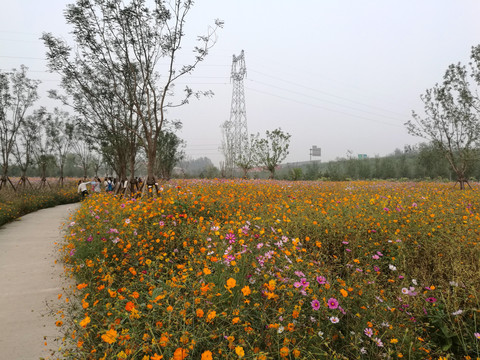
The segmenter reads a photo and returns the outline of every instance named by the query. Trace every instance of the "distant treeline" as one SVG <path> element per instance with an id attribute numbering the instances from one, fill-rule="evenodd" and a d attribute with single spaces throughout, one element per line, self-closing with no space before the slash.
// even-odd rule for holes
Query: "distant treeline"
<path id="1" fill-rule="evenodd" d="M 347 157 L 324 163 L 313 161 L 309 163 L 303 163 L 299 166 L 291 164 L 285 166 L 277 173 L 282 179 L 299 180 L 306 180 L 327 179 L 332 181 L 382 179 L 398 179 L 423 180 L 430 179 L 456 181 L 456 177 L 445 157 L 432 145 L 423 143 L 416 146 L 406 146 L 403 150 L 397 149 L 391 154 L 383 157 L 378 156 L 360 159 L 353 156 Z M 476 159 L 472 164 L 467 178 L 480 179 L 480 159 Z"/>
<path id="2" fill-rule="evenodd" d="M 338 159 L 334 161 L 326 162 L 315 161 L 281 165 L 276 174 L 276 179 L 293 180 L 317 180 L 321 179 L 335 181 L 381 179 L 437 180 L 448 181 L 456 181 L 455 175 L 444 156 L 430 144 L 423 143 L 416 146 L 405 146 L 404 150 L 396 149 L 392 154 L 382 157 L 378 156 L 359 159 L 353 156 Z M 221 172 L 207 156 L 195 159 L 186 159 L 179 162 L 173 171 L 172 178 L 222 178 Z M 83 177 L 83 170 L 76 162 L 75 155 L 71 154 L 67 158 L 64 171 L 65 177 Z M 472 164 L 468 178 L 480 181 L 480 156 Z M 249 178 L 268 178 L 269 172 L 256 169 L 249 172 Z M 47 169 L 47 176 L 52 177 L 58 176 L 58 168 L 52 163 Z M 16 166 L 11 166 L 11 176 L 20 176 L 20 169 Z M 28 170 L 28 176 L 40 176 L 37 168 L 33 167 Z M 98 176 L 103 176 L 106 168 L 101 166 L 98 172 Z M 144 172 L 144 166 L 139 166 L 139 174 Z M 240 170 L 236 176 L 242 177 Z"/>

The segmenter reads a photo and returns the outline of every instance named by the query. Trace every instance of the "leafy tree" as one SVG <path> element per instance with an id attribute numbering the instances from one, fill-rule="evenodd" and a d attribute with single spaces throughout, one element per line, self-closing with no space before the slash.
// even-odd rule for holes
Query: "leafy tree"
<path id="1" fill-rule="evenodd" d="M 216 20 L 216 27 L 203 36 L 198 37 L 199 45 L 194 47 L 194 57 L 190 64 L 179 67 L 176 65 L 185 34 L 186 17 L 193 5 L 193 0 L 155 1 L 152 10 L 146 0 L 131 0 L 127 5 L 121 0 L 78 0 L 75 4 L 69 5 L 65 12 L 66 21 L 73 26 L 73 34 L 77 50 L 74 55 L 71 48 L 64 41 L 49 34 L 44 34 L 43 39 L 48 49 L 47 55 L 50 69 L 61 74 L 66 85 L 75 87 L 75 95 L 91 99 L 91 94 L 114 98 L 117 103 L 123 103 L 128 110 L 126 119 L 133 119 L 139 123 L 139 128 L 128 128 L 139 136 L 147 157 L 147 185 L 155 185 L 154 169 L 157 157 L 157 143 L 166 119 L 166 111 L 171 108 L 187 104 L 192 95 L 208 95 L 212 92 L 195 92 L 187 86 L 181 99 L 174 98 L 174 85 L 179 78 L 192 72 L 207 55 L 215 40 L 216 29 L 224 24 Z M 123 126 L 130 126 L 123 116 L 113 120 L 121 122 Z M 99 87 L 87 78 L 104 83 Z"/>
<path id="2" fill-rule="evenodd" d="M 158 141 L 157 147 L 159 156 L 157 158 L 156 170 L 162 179 L 168 180 L 171 178 L 174 167 L 184 158 L 185 154 L 183 150 L 184 145 L 184 141 L 178 137 L 175 133 L 171 131 L 163 130 L 160 135 Z"/>
<path id="3" fill-rule="evenodd" d="M 321 175 L 319 162 L 315 161 L 313 161 L 306 165 L 306 169 L 304 175 L 305 180 L 317 180 Z"/>
<path id="4" fill-rule="evenodd" d="M 478 67 L 475 71 L 475 66 L 479 64 L 480 52 L 477 47 L 472 50 L 472 74 L 470 74 L 466 67 L 460 64 L 453 64 L 448 67 L 443 78 L 443 82 L 426 91 L 421 97 L 424 104 L 425 117 L 413 112 L 413 120 L 406 123 L 407 129 L 410 134 L 430 140 L 435 147 L 445 156 L 457 177 L 457 181 L 462 189 L 468 184 L 468 171 L 478 154 L 477 148 L 480 137 L 480 123 L 479 119 L 480 103 L 477 93 L 470 85 L 468 80 L 471 75 L 479 84 Z"/>
<path id="5" fill-rule="evenodd" d="M 256 154 L 258 158 L 258 163 L 266 170 L 270 171 L 270 178 L 274 179 L 276 167 L 287 157 L 290 140 L 291 135 L 282 131 L 280 128 L 270 131 L 266 131 L 266 138 L 260 138 L 258 134 L 253 144 L 253 150 Z"/>
<path id="6" fill-rule="evenodd" d="M 417 171 L 418 176 L 423 177 L 427 177 L 434 178 L 438 177 L 449 178 L 450 176 L 450 166 L 447 160 L 444 155 L 437 150 L 437 147 L 432 144 L 422 143 L 418 147 L 418 152 L 416 157 Z"/>
<path id="7" fill-rule="evenodd" d="M 27 78 L 27 72 L 28 68 L 22 65 L 20 70 L 13 69 L 12 73 L 4 73 L 0 72 L 0 145 L 2 176 L 0 182 L 0 189 L 9 182 L 14 189 L 14 185 L 10 181 L 8 177 L 9 162 L 15 145 L 18 132 L 22 124 L 25 120 L 26 112 L 35 102 L 38 98 L 37 89 L 40 82 Z"/>

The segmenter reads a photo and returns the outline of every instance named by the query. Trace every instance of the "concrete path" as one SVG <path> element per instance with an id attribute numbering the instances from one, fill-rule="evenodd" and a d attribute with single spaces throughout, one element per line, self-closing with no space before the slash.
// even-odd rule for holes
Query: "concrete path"
<path id="1" fill-rule="evenodd" d="M 80 204 L 69 204 L 41 210 L 24 216 L 18 220 L 0 227 L 0 359 L 24 360 L 52 359 L 50 349 L 57 350 L 59 345 L 53 340 L 60 335 L 59 330 L 55 325 L 55 318 L 49 315 L 49 309 L 59 303 L 58 294 L 62 292 L 63 274 L 63 268 L 61 264 L 55 264 L 55 259 L 59 258 L 56 244 L 62 240 L 62 227 L 72 213 L 78 208 Z"/>

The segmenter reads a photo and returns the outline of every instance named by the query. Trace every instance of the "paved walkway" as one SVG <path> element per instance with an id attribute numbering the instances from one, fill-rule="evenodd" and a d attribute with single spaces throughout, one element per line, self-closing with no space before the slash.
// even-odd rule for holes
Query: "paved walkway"
<path id="1" fill-rule="evenodd" d="M 59 255 L 55 244 L 62 240 L 61 228 L 79 204 L 70 204 L 42 210 L 26 215 L 14 222 L 0 228 L 0 358 L 15 360 L 37 360 L 41 358 L 50 359 L 50 349 L 57 350 L 59 345 L 53 341 L 60 334 L 55 325 L 55 319 L 49 315 L 49 310 L 58 301 L 58 294 L 62 292 L 63 268 L 61 264 L 54 264 Z"/>

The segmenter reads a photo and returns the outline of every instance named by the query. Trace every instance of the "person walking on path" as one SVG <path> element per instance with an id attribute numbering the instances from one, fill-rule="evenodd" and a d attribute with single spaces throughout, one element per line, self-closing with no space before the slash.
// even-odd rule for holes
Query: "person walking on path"
<path id="1" fill-rule="evenodd" d="M 72 213 L 78 208 L 79 204 L 69 204 L 41 210 L 26 215 L 15 221 L 0 227 L 0 290 L 0 358 L 13 360 L 52 359 L 52 349 L 59 349 L 54 340 L 61 336 L 61 328 L 56 326 L 54 317 L 48 316 L 65 298 L 58 299 L 59 295 L 66 284 L 62 281 L 63 267 L 54 261 L 58 256 L 57 244 L 62 240 L 61 228 L 68 219 L 68 215 Z"/>

